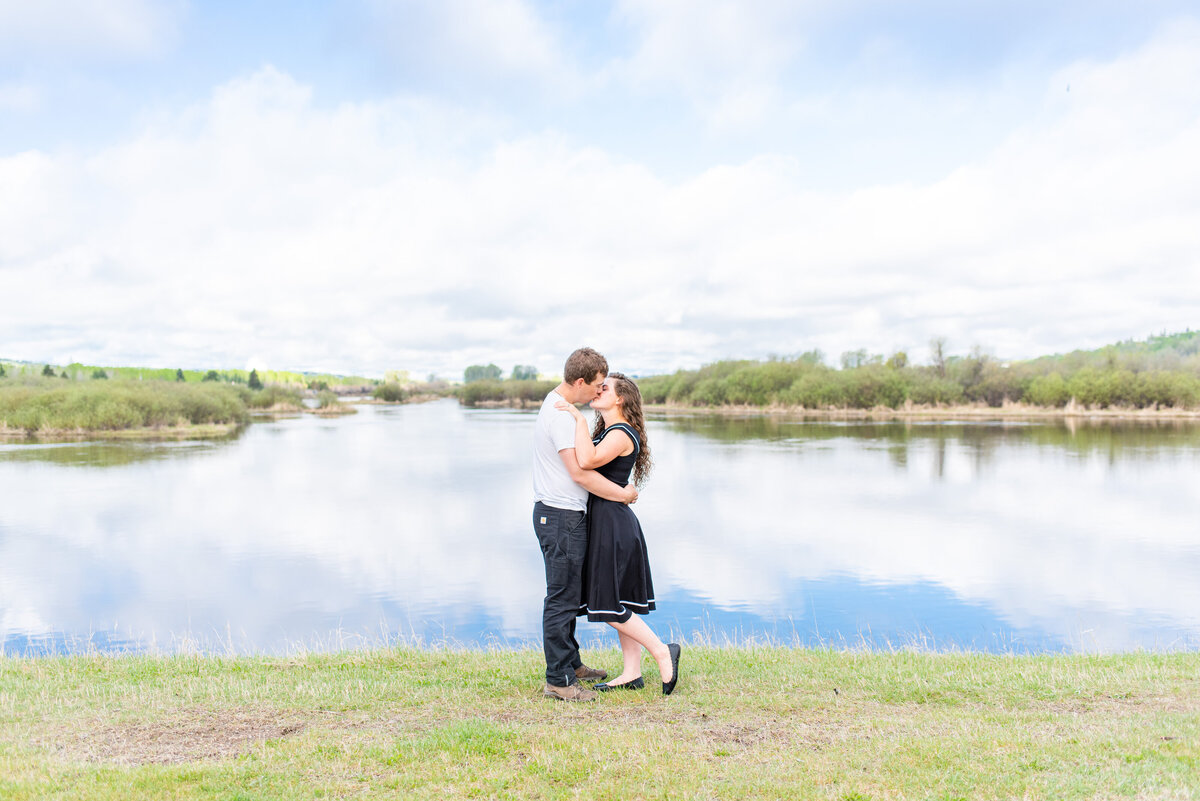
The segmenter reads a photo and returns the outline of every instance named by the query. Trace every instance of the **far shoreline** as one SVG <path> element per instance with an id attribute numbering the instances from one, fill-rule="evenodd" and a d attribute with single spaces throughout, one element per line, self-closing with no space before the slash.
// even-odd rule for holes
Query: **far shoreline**
<path id="1" fill-rule="evenodd" d="M 1032 420 L 1147 421 L 1200 421 L 1200 409 L 1150 408 L 1088 408 L 1074 403 L 1063 407 L 1041 407 L 1024 404 L 1006 404 L 1000 407 L 981 405 L 932 406 L 912 405 L 898 408 L 876 407 L 869 409 L 839 408 L 814 408 L 774 405 L 764 407 L 747 405 L 694 406 L 671 404 L 645 404 L 643 408 L 646 413 L 733 416 L 787 417 L 820 420 L 948 421 L 966 419 L 974 421 L 995 420 Z M 537 409 L 541 404 L 516 399 L 483 401 L 463 407 L 483 409 Z"/>
<path id="2" fill-rule="evenodd" d="M 929 420 L 946 421 L 966 418 L 974 420 L 1052 420 L 1073 419 L 1115 421 L 1142 420 L 1146 421 L 1171 420 L 1200 421 L 1200 410 L 1112 408 L 1101 409 L 1070 405 L 1061 408 L 1032 406 L 1024 404 L 1006 404 L 1000 407 L 990 407 L 985 405 L 919 406 L 915 405 L 893 409 L 889 407 L 875 407 L 870 409 L 832 408 L 825 409 L 774 405 L 765 407 L 740 405 L 702 406 L 689 406 L 666 404 L 648 404 L 643 407 L 648 412 L 655 412 L 741 416 L 750 415 L 804 418 L 818 420 Z"/>
<path id="3" fill-rule="evenodd" d="M 0 426 L 0 442 L 19 444 L 23 441 L 29 443 L 50 443 L 94 440 L 117 441 L 163 441 L 220 439 L 232 436 L 248 423 L 228 423 L 224 424 L 185 424 L 170 426 L 157 426 L 120 429 L 45 429 L 31 430 Z"/>

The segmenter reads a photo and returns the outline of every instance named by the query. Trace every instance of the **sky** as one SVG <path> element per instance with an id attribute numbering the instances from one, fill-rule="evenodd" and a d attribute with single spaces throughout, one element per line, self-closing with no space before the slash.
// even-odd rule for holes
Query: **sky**
<path id="1" fill-rule="evenodd" d="M 531 364 L 553 375 L 571 350 L 586 343 L 606 353 L 613 368 L 644 376 L 731 358 L 787 357 L 818 348 L 832 365 L 845 350 L 906 351 L 913 362 L 928 363 L 930 339 L 943 336 L 951 354 L 979 348 L 1001 359 L 1020 359 L 1196 327 L 1200 317 L 1200 13 L 1193 2 L 977 2 L 853 0 L 347 0 L 332 3 L 157 0 L 0 0 L 0 359 L 195 368 L 261 367 L 381 376 L 390 369 L 457 379 L 470 364 Z"/>

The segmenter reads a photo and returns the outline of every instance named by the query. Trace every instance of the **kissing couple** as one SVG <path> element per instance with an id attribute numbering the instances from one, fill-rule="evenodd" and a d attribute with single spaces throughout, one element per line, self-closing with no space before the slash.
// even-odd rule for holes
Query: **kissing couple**
<path id="1" fill-rule="evenodd" d="M 546 664 L 544 696 L 566 701 L 595 701 L 599 692 L 643 689 L 642 648 L 657 661 L 664 696 L 676 689 L 681 648 L 677 643 L 664 644 L 641 617 L 656 609 L 646 544 L 641 527 L 631 508 L 652 467 L 640 392 L 635 382 L 619 372 L 609 372 L 606 358 L 586 346 L 573 352 L 565 362 L 562 382 L 546 396 L 536 419 L 533 468 L 534 500 L 533 523 L 545 564 L 546 588 L 543 610 L 543 639 Z M 606 680 L 608 672 L 583 665 L 575 636 L 576 618 L 585 615 L 592 622 L 606 622 L 616 630 L 624 659 L 621 674 L 588 690 L 581 682 Z M 597 414 L 593 428 L 576 405 L 588 403 Z"/>

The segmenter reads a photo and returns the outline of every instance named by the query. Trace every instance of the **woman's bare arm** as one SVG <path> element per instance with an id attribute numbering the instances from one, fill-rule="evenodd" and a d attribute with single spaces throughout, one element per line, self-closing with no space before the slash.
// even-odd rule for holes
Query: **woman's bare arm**
<path id="1" fill-rule="evenodd" d="M 633 452 L 634 444 L 628 434 L 622 431 L 623 437 L 605 437 L 598 446 L 593 444 L 587 420 L 575 406 L 564 401 L 560 401 L 555 404 L 558 409 L 570 412 L 575 419 L 576 428 L 575 435 L 575 446 L 576 458 L 580 467 L 586 470 L 590 470 L 608 463 L 619 456 Z"/>
<path id="2" fill-rule="evenodd" d="M 585 470 L 579 466 L 574 449 L 563 449 L 559 454 L 572 480 L 594 495 L 607 500 L 630 504 L 636 503 L 639 494 L 635 485 L 629 484 L 623 487 L 614 483 L 593 470 Z"/>

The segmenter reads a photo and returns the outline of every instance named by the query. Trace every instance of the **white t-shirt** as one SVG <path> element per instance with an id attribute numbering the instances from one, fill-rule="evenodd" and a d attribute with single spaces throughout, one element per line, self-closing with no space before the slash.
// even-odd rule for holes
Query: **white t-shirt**
<path id="1" fill-rule="evenodd" d="M 571 412 L 555 409 L 555 403 L 564 399 L 555 389 L 547 395 L 539 411 L 535 427 L 533 472 L 534 500 L 558 508 L 586 512 L 588 491 L 572 480 L 559 454 L 562 449 L 575 448 L 576 422 Z"/>

